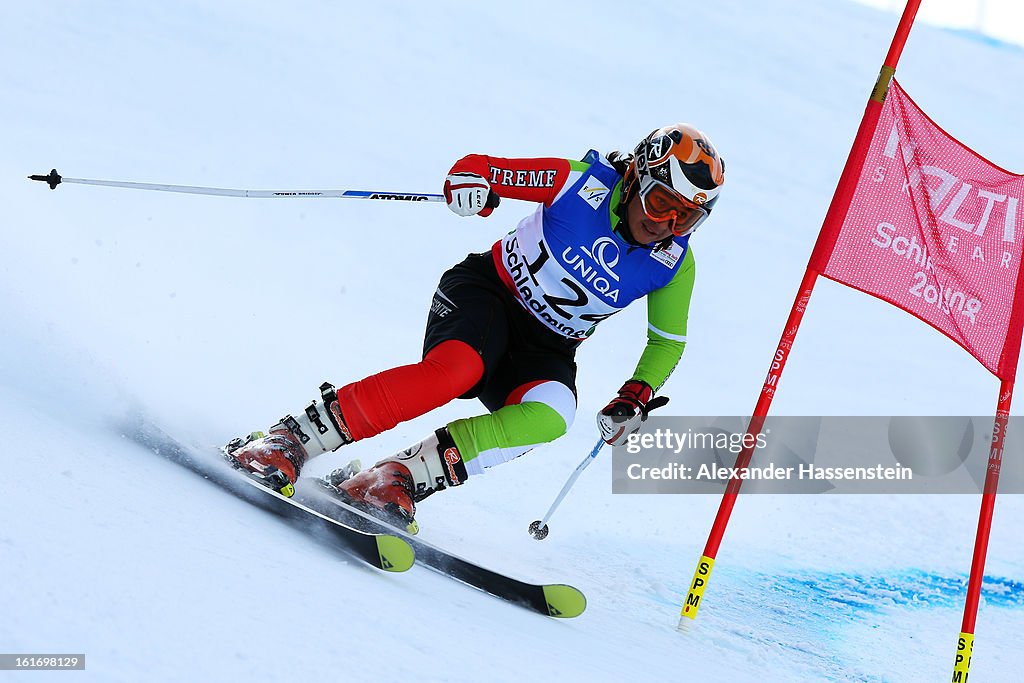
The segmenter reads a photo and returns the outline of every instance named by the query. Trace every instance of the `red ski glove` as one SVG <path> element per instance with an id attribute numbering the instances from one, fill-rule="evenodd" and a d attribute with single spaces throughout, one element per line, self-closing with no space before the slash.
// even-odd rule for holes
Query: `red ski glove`
<path id="1" fill-rule="evenodd" d="M 621 387 L 616 398 L 600 411 L 597 417 L 597 422 L 600 433 L 605 442 L 614 446 L 624 445 L 630 435 L 638 431 L 650 412 L 668 403 L 669 399 L 663 396 L 653 398 L 653 389 L 643 380 L 630 379 Z"/>
<path id="2" fill-rule="evenodd" d="M 449 209 L 458 215 L 465 216 L 479 215 L 483 217 L 489 216 L 498 205 L 500 201 L 499 196 L 492 190 L 488 181 L 483 177 L 475 173 L 467 172 L 456 172 L 447 176 L 444 186 L 444 195 Z"/>

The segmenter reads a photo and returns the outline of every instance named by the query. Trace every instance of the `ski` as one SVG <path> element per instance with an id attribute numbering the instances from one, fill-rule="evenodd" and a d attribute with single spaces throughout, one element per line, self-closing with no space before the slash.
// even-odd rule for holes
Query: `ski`
<path id="1" fill-rule="evenodd" d="M 535 584 L 522 581 L 481 566 L 424 541 L 344 503 L 325 489 L 321 479 L 303 478 L 296 484 L 294 497 L 286 497 L 260 480 L 259 476 L 234 469 L 226 462 L 222 453 L 211 448 L 209 455 L 183 444 L 149 422 L 141 421 L 121 429 L 124 436 L 165 458 L 190 470 L 255 505 L 289 519 L 311 530 L 326 529 L 346 553 L 380 569 L 393 572 L 407 571 L 415 563 L 423 564 L 432 570 L 488 594 L 546 616 L 560 618 L 572 618 L 584 613 L 587 598 L 577 588 L 563 584 Z"/>
<path id="2" fill-rule="evenodd" d="M 220 453 L 212 449 L 209 458 L 198 456 L 194 449 L 184 445 L 154 425 L 143 422 L 124 430 L 125 436 L 170 461 L 185 467 L 257 506 L 279 515 L 311 531 L 326 530 L 337 544 L 350 555 L 381 570 L 392 572 L 405 572 L 414 565 L 415 553 L 409 542 L 385 529 L 377 530 L 355 528 L 315 510 L 299 501 L 280 494 L 252 476 L 231 467 Z"/>
<path id="3" fill-rule="evenodd" d="M 559 618 L 573 618 L 583 613 L 586 607 L 586 599 L 583 593 L 574 587 L 563 584 L 538 584 L 528 583 L 491 570 L 449 552 L 411 535 L 343 502 L 329 492 L 321 479 L 299 478 L 295 496 L 301 503 L 348 526 L 369 532 L 392 533 L 404 539 L 414 549 L 417 562 L 441 574 L 506 601 L 547 616 Z"/>

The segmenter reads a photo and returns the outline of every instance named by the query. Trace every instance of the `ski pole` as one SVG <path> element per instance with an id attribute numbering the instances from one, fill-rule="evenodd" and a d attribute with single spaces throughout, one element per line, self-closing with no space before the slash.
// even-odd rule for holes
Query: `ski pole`
<path id="1" fill-rule="evenodd" d="M 220 188 L 132 182 L 62 177 L 54 168 L 48 175 L 28 175 L 29 180 L 46 182 L 51 190 L 63 183 L 79 184 L 156 191 L 250 198 L 339 198 L 444 202 L 445 196 L 438 194 L 382 191 L 373 190 L 369 191 L 348 189 L 336 190 L 257 190 Z"/>
<path id="2" fill-rule="evenodd" d="M 576 468 L 547 512 L 542 519 L 532 522 L 529 526 L 529 533 L 537 540 L 544 540 L 547 536 L 549 532 L 548 521 L 582 472 L 596 457 L 605 443 L 602 437 L 597 442 L 591 451 Z"/>
<path id="3" fill-rule="evenodd" d="M 543 518 L 533 522 L 529 525 L 528 532 L 537 540 L 544 540 L 549 532 L 547 522 L 585 468 L 596 458 L 602 447 L 606 442 L 601 438 L 572 474 Z M 640 408 L 645 422 L 650 412 L 667 404 L 670 399 L 666 396 L 660 396 L 651 399 L 646 406 Z"/>

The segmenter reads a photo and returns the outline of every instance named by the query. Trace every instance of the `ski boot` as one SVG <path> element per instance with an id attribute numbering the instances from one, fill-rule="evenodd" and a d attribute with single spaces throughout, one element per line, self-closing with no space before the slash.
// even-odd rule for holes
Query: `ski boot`
<path id="1" fill-rule="evenodd" d="M 358 460 L 336 470 L 323 479 L 324 484 L 335 492 L 340 500 L 389 524 L 412 534 L 418 533 L 418 525 L 415 519 L 415 505 L 433 493 L 449 486 L 460 486 L 467 477 L 465 465 L 454 442 L 446 429 L 442 428 L 419 443 L 397 454 L 386 458 L 367 470 L 359 471 Z"/>
<path id="2" fill-rule="evenodd" d="M 294 496 L 294 486 L 302 467 L 309 458 L 338 448 L 353 441 L 339 408 L 336 393 L 332 385 L 325 383 L 320 387 L 322 400 L 315 400 L 296 418 L 288 414 L 270 429 L 268 436 L 261 432 L 254 432 L 245 439 L 235 438 L 222 449 L 231 464 L 260 480 L 270 488 L 288 497 Z"/>
<path id="3" fill-rule="evenodd" d="M 306 452 L 290 431 L 274 426 L 269 435 L 257 431 L 252 433 L 245 439 L 235 438 L 224 447 L 223 452 L 233 466 L 246 472 L 268 487 L 287 497 L 294 495 L 294 483 L 297 479 L 298 473 L 307 458 Z"/>

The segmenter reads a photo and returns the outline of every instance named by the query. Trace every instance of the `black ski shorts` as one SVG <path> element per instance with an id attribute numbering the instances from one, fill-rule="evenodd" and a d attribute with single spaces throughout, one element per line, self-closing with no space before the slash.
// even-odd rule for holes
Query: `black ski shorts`
<path id="1" fill-rule="evenodd" d="M 551 380 L 563 383 L 575 393 L 576 364 L 574 358 L 579 341 L 566 338 L 548 329 L 519 304 L 501 281 L 491 253 L 470 254 L 466 259 L 443 274 L 433 298 L 425 332 L 423 355 L 445 340 L 461 340 L 477 350 L 484 362 L 484 376 L 478 384 L 460 398 L 478 398 L 492 412 L 502 407 L 509 394 L 525 383 L 543 380 Z"/>

